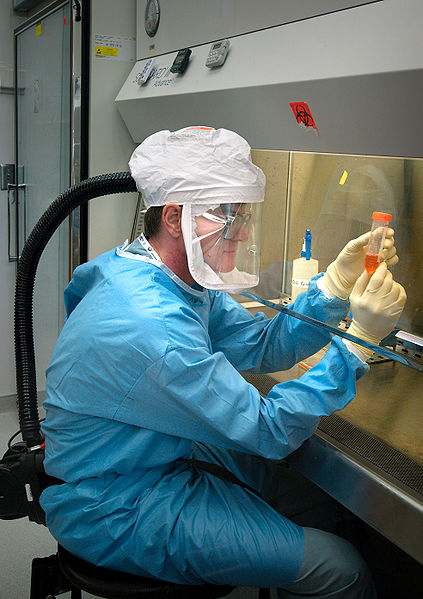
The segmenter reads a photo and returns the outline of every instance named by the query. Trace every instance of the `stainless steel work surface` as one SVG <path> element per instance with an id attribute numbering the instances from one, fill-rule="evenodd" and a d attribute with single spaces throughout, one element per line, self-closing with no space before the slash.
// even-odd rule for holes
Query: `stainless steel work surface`
<path id="1" fill-rule="evenodd" d="M 415 460 L 423 465 L 423 377 L 419 372 L 393 362 L 385 362 L 372 365 L 369 374 L 358 381 L 356 398 L 343 410 L 339 414 L 357 427 L 382 440 L 388 445 Z"/>
<path id="2" fill-rule="evenodd" d="M 345 409 L 322 419 L 319 427 L 314 436 L 288 458 L 292 464 L 341 503 L 400 547 L 417 560 L 423 563 L 423 382 L 421 373 L 387 360 L 372 365 L 369 373 L 358 382 L 356 397 Z M 299 377 L 305 372 L 304 365 L 297 365 L 289 371 L 262 375 L 244 374 L 245 378 L 257 387 L 262 395 L 266 395 L 274 384 Z"/>

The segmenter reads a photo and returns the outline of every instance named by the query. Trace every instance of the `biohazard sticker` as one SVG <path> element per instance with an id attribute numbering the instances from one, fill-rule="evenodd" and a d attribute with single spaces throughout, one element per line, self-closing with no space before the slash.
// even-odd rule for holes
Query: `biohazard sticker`
<path id="1" fill-rule="evenodd" d="M 312 115 L 309 107 L 306 102 L 291 102 L 290 105 L 294 114 L 297 124 L 307 130 L 314 131 L 314 133 L 318 134 L 318 130 L 314 119 Z"/>

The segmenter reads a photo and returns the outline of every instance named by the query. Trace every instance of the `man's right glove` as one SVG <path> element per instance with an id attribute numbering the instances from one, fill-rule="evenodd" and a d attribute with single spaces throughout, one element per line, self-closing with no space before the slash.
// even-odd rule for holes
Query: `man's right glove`
<path id="1" fill-rule="evenodd" d="M 370 236 L 370 231 L 355 239 L 351 240 L 343 249 L 334 261 L 328 267 L 324 276 L 324 281 L 329 291 L 334 295 L 344 300 L 348 298 L 355 284 L 363 269 L 367 246 Z M 394 242 L 394 229 L 387 228 L 381 259 L 385 261 L 389 267 L 394 265 L 398 262 L 398 258 Z"/>
<path id="2" fill-rule="evenodd" d="M 382 262 L 372 276 L 369 276 L 365 270 L 358 279 L 350 296 L 350 302 L 353 318 L 348 333 L 376 345 L 392 331 L 398 321 L 406 302 L 406 293 L 403 287 L 392 279 L 392 275 L 388 269 L 386 263 Z M 371 354 L 371 350 L 361 347 L 366 353 Z"/>

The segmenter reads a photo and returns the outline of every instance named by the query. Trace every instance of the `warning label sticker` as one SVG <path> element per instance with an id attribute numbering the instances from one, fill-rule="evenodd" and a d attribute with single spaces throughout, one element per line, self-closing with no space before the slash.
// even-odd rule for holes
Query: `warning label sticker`
<path id="1" fill-rule="evenodd" d="M 118 48 L 113 47 L 101 46 L 95 46 L 95 52 L 96 56 L 118 56 Z"/>
<path id="2" fill-rule="evenodd" d="M 131 62 L 135 62 L 136 58 L 136 51 L 135 38 L 131 38 L 104 34 L 94 34 L 93 45 L 94 54 L 97 58 Z"/>
<path id="3" fill-rule="evenodd" d="M 291 102 L 289 107 L 291 107 L 298 125 L 302 127 L 307 130 L 313 131 L 318 135 L 318 130 L 314 119 L 312 115 L 309 107 L 307 103 L 303 101 L 304 102 Z"/>

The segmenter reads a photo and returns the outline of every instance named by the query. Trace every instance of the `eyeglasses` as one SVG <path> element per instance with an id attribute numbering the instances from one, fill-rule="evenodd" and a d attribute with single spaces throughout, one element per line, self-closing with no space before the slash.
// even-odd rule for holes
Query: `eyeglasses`
<path id="1" fill-rule="evenodd" d="M 249 224 L 252 215 L 251 211 L 246 212 L 244 206 L 235 208 L 229 204 L 220 206 L 219 207 L 204 214 L 203 217 L 209 220 L 213 221 L 222 225 L 220 230 L 222 238 L 231 240 L 236 237 L 241 229 Z"/>
<path id="2" fill-rule="evenodd" d="M 194 241 L 203 243 L 203 251 L 208 255 L 218 245 L 220 240 L 232 240 L 236 238 L 242 228 L 247 227 L 253 214 L 250 208 L 247 212 L 245 204 L 223 204 L 214 209 L 211 209 L 200 216 L 216 224 L 216 228 L 201 235 L 196 237 Z"/>
<path id="3" fill-rule="evenodd" d="M 230 240 L 236 237 L 241 229 L 247 226 L 249 223 L 252 215 L 251 212 L 245 212 L 241 213 L 237 213 L 234 215 L 231 214 L 226 216 L 226 220 L 225 227 L 222 233 L 222 238 Z"/>

